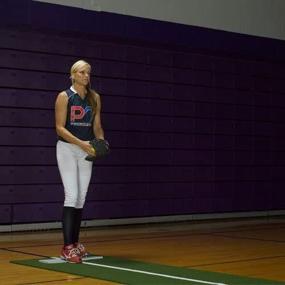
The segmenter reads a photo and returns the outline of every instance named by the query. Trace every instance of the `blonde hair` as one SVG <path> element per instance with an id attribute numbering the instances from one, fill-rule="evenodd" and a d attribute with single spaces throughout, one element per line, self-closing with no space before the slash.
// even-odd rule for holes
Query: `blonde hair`
<path id="1" fill-rule="evenodd" d="M 96 112 L 96 108 L 97 104 L 96 99 L 96 92 L 93 90 L 91 88 L 90 79 L 89 82 L 86 88 L 87 93 L 86 94 L 88 102 L 92 107 L 93 114 L 97 113 Z M 71 67 L 70 70 L 70 78 L 73 85 L 74 81 L 73 74 L 77 72 L 80 68 L 88 67 L 90 70 L 91 73 L 91 65 L 87 62 L 86 61 L 81 59 L 81 60 L 76 61 Z"/>

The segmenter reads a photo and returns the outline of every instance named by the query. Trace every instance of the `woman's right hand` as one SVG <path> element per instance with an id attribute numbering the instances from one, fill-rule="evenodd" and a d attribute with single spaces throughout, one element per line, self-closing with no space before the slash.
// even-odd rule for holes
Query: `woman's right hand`
<path id="1" fill-rule="evenodd" d="M 79 145 L 83 151 L 84 151 L 89 155 L 93 155 L 94 157 L 95 153 L 93 148 L 89 143 L 89 141 L 81 141 L 80 145 Z"/>

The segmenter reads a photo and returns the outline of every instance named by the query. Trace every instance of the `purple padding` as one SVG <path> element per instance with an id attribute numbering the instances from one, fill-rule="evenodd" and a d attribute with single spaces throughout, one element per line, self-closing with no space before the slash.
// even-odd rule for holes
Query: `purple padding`
<path id="1" fill-rule="evenodd" d="M 24 145 L 26 146 L 37 145 L 54 146 L 56 143 L 57 138 L 56 137 L 56 133 L 54 129 L 55 128 L 50 129 L 44 128 L 27 128 L 7 127 L 0 127 L 2 135 L 0 137 L 0 144 L 3 145 L 15 145 L 20 146 Z"/>
<path id="2" fill-rule="evenodd" d="M 271 188 L 270 192 L 272 204 L 271 203 L 271 208 L 274 209 L 281 209 L 283 210 L 285 206 L 285 200 L 284 193 L 285 181 L 278 180 L 271 182 Z"/>
<path id="3" fill-rule="evenodd" d="M 12 167 L 8 166 L 0 166 L 0 176 L 1 184 L 10 184 L 14 185 L 27 184 L 36 184 L 55 183 L 59 183 L 61 182 L 57 166 L 16 166 Z"/>
<path id="4" fill-rule="evenodd" d="M 213 85 L 216 87 L 226 88 L 231 89 L 235 87 L 235 76 L 231 74 L 223 73 L 215 73 L 213 76 Z"/>
<path id="5" fill-rule="evenodd" d="M 147 80 L 147 68 L 145 64 L 137 63 L 126 63 L 126 71 L 125 73 L 127 78 L 135 80 L 135 79 L 140 80 Z"/>
<path id="6" fill-rule="evenodd" d="M 213 73 L 209 71 L 200 71 L 196 70 L 192 72 L 193 77 L 191 81 L 194 85 L 203 86 L 212 87 L 213 85 Z"/>
<path id="7" fill-rule="evenodd" d="M 234 148 L 238 150 L 252 150 L 253 148 L 253 137 L 249 135 L 247 136 L 241 136 L 237 135 L 236 137 L 235 135 L 235 141 Z"/>
<path id="8" fill-rule="evenodd" d="M 98 61 L 97 59 L 97 61 L 93 63 L 94 62 L 90 61 L 92 68 L 94 68 L 94 72 L 97 76 L 101 76 L 119 78 L 125 78 L 127 74 L 127 63 L 121 62 L 102 61 Z"/>
<path id="9" fill-rule="evenodd" d="M 261 92 L 266 92 L 268 93 L 272 91 L 272 86 L 275 82 L 275 80 L 268 79 L 264 79 L 264 77 L 259 77 L 261 78 L 254 78 L 254 90 Z"/>
<path id="10" fill-rule="evenodd" d="M 1 203 L 13 204 L 20 203 L 36 203 L 55 202 L 59 202 L 63 201 L 63 186 L 60 184 L 54 184 L 46 185 L 41 184 L 37 185 L 0 185 L 0 199 Z"/>
<path id="11" fill-rule="evenodd" d="M 210 182 L 211 183 L 199 182 L 194 182 L 193 185 L 193 199 L 197 198 L 200 199 L 206 199 L 213 198 L 213 190 L 214 184 Z"/>
<path id="12" fill-rule="evenodd" d="M 167 83 L 172 82 L 173 73 L 172 68 L 167 67 L 153 66 L 146 66 L 145 73 L 146 71 L 146 79 L 152 81 L 158 81 L 165 82 Z"/>
<path id="13" fill-rule="evenodd" d="M 154 166 L 145 167 L 144 165 L 140 166 L 107 166 L 99 165 L 99 161 L 97 166 L 96 163 L 93 168 L 92 183 L 111 183 L 140 182 L 144 182 L 149 181 L 149 176 L 150 176 L 149 172 L 155 171 L 156 167 Z"/>
<path id="14" fill-rule="evenodd" d="M 257 151 L 270 151 L 271 149 L 271 142 L 272 138 L 271 137 L 267 137 L 261 136 L 260 137 L 256 136 L 253 138 L 253 142 L 254 150 Z"/>
<path id="15" fill-rule="evenodd" d="M 238 104 L 245 105 L 253 105 L 254 103 L 254 101 L 255 95 L 253 91 L 237 90 L 236 89 L 233 93 L 233 94 L 235 101 L 235 105 L 236 103 L 238 107 Z"/>
<path id="16" fill-rule="evenodd" d="M 253 133 L 256 135 L 267 136 L 271 136 L 273 132 L 272 129 L 272 122 L 257 122 L 257 121 L 253 123 Z"/>
<path id="17" fill-rule="evenodd" d="M 272 108 L 270 114 L 271 112 L 270 116 L 271 114 L 271 120 L 274 122 L 285 122 L 284 114 L 284 110 L 283 108 L 279 108 L 275 107 L 277 108 Z M 282 107 L 281 105 L 280 107 Z"/>
<path id="18" fill-rule="evenodd" d="M 212 60 L 213 66 L 213 70 L 218 72 L 233 73 L 235 72 L 235 69 L 236 61 L 233 60 L 226 57 L 212 57 L 211 62 Z"/>
<path id="19" fill-rule="evenodd" d="M 222 198 L 223 199 L 227 199 L 228 201 L 232 199 L 234 192 L 234 182 L 232 181 L 216 181 L 213 185 L 213 197 L 216 199 Z"/>
<path id="20" fill-rule="evenodd" d="M 147 215 L 146 213 L 148 202 L 147 200 L 123 200 L 119 201 L 106 201 L 90 202 L 86 203 L 85 208 L 83 214 L 83 219 L 98 219 L 119 218 L 138 217 Z"/>
<path id="21" fill-rule="evenodd" d="M 182 69 L 174 68 L 173 71 L 173 81 L 176 83 L 190 84 L 193 83 L 194 73 L 194 71 L 189 69 Z"/>
<path id="22" fill-rule="evenodd" d="M 284 180 L 285 167 L 282 165 L 280 166 L 276 165 L 271 167 L 271 173 L 273 181 L 276 180 Z"/>
<path id="23" fill-rule="evenodd" d="M 240 165 L 252 165 L 254 161 L 254 154 L 252 149 L 250 150 L 235 150 L 233 154 L 234 154 L 234 160 L 235 164 Z"/>
<path id="24" fill-rule="evenodd" d="M 148 112 L 149 114 L 160 115 L 164 115 L 169 116 L 173 115 L 176 102 L 174 102 L 171 100 L 150 99 L 149 99 L 149 103 L 148 110 L 144 110 L 144 112 Z"/>
<path id="25" fill-rule="evenodd" d="M 234 146 L 234 141 L 235 137 L 231 135 L 229 135 L 215 134 L 214 139 L 214 148 L 218 149 L 227 150 L 232 150 Z"/>
<path id="26" fill-rule="evenodd" d="M 150 83 L 149 82 L 145 82 L 133 81 L 129 80 L 124 83 L 126 85 L 124 90 L 121 92 L 131 97 L 133 96 L 138 97 L 149 97 L 150 95 L 149 89 L 150 85 Z M 153 86 L 153 83 L 152 84 Z"/>
<path id="27" fill-rule="evenodd" d="M 101 100 L 102 110 L 107 113 L 117 112 L 124 113 L 127 111 L 127 102 L 129 99 L 129 98 L 121 96 L 111 96 L 103 94 L 99 94 L 101 95 Z"/>
<path id="28" fill-rule="evenodd" d="M 11 217 L 11 205 L 7 205 L 3 204 L 4 205 L 0 205 L 0 224 L 7 224 L 12 222 Z"/>
<path id="29" fill-rule="evenodd" d="M 176 101 L 172 102 L 169 102 L 169 105 L 173 108 L 174 116 L 192 116 L 196 115 L 197 116 L 202 116 L 198 113 L 197 112 L 196 107 L 196 103 L 189 101 Z"/>
<path id="30" fill-rule="evenodd" d="M 56 72 L 68 72 L 69 68 L 76 59 L 75 57 L 65 57 L 57 55 L 50 55 L 33 52 L 27 52 L 11 50 L 0 50 L 0 66 L 8 68 L 17 68 L 31 70 L 49 71 Z"/>
<path id="31" fill-rule="evenodd" d="M 150 82 L 148 88 L 148 96 L 152 98 L 173 99 L 172 98 L 176 99 L 173 93 L 173 87 L 171 84 L 154 82 Z M 146 96 L 146 95 L 147 94 L 143 95 Z"/>
<path id="32" fill-rule="evenodd" d="M 158 167 L 153 167 L 149 168 L 149 173 L 150 181 L 155 182 L 188 182 L 192 180 L 193 176 L 193 167 L 185 166 L 176 167 L 174 166 L 170 167 L 156 166 Z"/>
<path id="33" fill-rule="evenodd" d="M 169 133 L 169 135 L 174 131 L 179 131 L 178 128 L 176 128 L 177 121 L 174 121 L 172 117 L 168 117 L 150 116 L 148 118 L 149 122 L 148 127 L 147 129 L 142 129 L 142 130 L 154 132 L 165 132 Z M 187 127 L 185 126 L 184 126 L 185 128 Z"/>
<path id="34" fill-rule="evenodd" d="M 167 66 L 172 66 L 173 64 L 173 56 L 171 51 L 166 51 L 158 49 L 148 49 L 147 52 L 148 56 L 147 61 L 148 59 L 148 64 L 154 65 Z"/>
<path id="35" fill-rule="evenodd" d="M 92 81 L 94 88 L 100 93 L 111 95 L 121 95 L 125 94 L 126 90 L 126 82 L 125 80 L 117 79 L 111 79 L 103 78 L 97 79 L 95 77 L 95 81 Z"/>
<path id="36" fill-rule="evenodd" d="M 130 97 L 126 99 L 126 112 L 130 114 L 143 114 L 143 115 L 147 114 L 151 114 L 150 105 L 150 100 L 147 98 L 132 98 Z M 119 111 L 121 111 L 120 109 Z"/>
<path id="37" fill-rule="evenodd" d="M 197 118 L 193 119 L 187 119 L 189 120 L 184 119 L 184 123 L 183 120 L 180 120 L 180 122 L 186 124 L 186 126 L 184 126 L 185 129 L 184 130 L 186 130 L 198 133 L 211 134 L 214 132 L 215 125 L 215 121 L 211 119 L 204 119 Z M 183 128 L 183 126 L 180 126 L 180 130 L 183 130 Z M 193 122 L 194 124 L 194 129 L 193 126 Z"/>
<path id="38" fill-rule="evenodd" d="M 9 70 L 1 69 L 0 67 L 0 84 L 2 87 L 13 88 L 21 88 L 38 89 L 61 90 L 65 86 L 69 86 L 69 82 L 67 74 L 61 74 L 41 72 L 14 70 L 13 69 Z"/>
<path id="39" fill-rule="evenodd" d="M 214 161 L 214 153 L 213 151 L 201 150 L 202 151 L 196 150 L 173 150 L 172 154 L 173 156 L 173 164 L 176 165 L 194 165 L 192 166 L 199 165 L 208 165 L 213 163 Z"/>
<path id="40" fill-rule="evenodd" d="M 150 129 L 151 117 L 146 115 L 130 115 L 126 116 L 125 130 L 134 131 L 132 130 L 139 131 L 149 131 Z M 165 119 L 163 118 L 159 118 L 158 116 L 158 119 Z M 119 129 L 122 129 L 122 127 L 119 127 Z M 109 125 L 112 126 L 113 124 Z"/>
<path id="41" fill-rule="evenodd" d="M 232 210 L 235 211 L 248 211 L 254 209 L 255 201 L 254 203 L 256 196 L 255 198 L 254 187 L 254 182 L 250 181 L 246 181 L 242 182 L 238 181 L 234 183 L 234 194 L 232 198 L 233 199 Z"/>
<path id="42" fill-rule="evenodd" d="M 194 137 L 193 148 L 196 149 L 213 149 L 214 145 L 214 135 L 210 134 L 194 134 L 193 137 Z"/>
<path id="43" fill-rule="evenodd" d="M 254 117 L 254 107 L 252 106 L 240 105 L 236 105 L 235 108 L 236 114 L 236 118 L 240 120 L 252 120 Z"/>
<path id="44" fill-rule="evenodd" d="M 192 134 L 185 134 L 179 133 L 175 134 L 175 133 L 171 136 L 173 137 L 173 141 L 172 146 L 174 149 L 178 149 L 180 148 L 185 149 L 189 149 L 194 148 L 195 144 L 194 140 L 196 136 Z"/>
<path id="45" fill-rule="evenodd" d="M 21 109 L 5 108 L 1 107 L 0 110 L 1 125 L 4 126 L 21 126 L 25 127 L 29 126 L 30 127 L 54 127 L 55 123 L 54 122 L 54 110 L 48 110 L 26 109 Z"/>
<path id="46" fill-rule="evenodd" d="M 272 82 L 272 91 L 275 92 L 281 93 L 285 93 L 284 81 L 283 77 L 282 79 L 280 78 L 281 79 L 277 78 L 275 78 L 271 80 Z"/>
<path id="47" fill-rule="evenodd" d="M 271 210 L 272 208 L 272 184 L 271 180 L 270 182 L 266 182 L 262 181 L 260 182 L 258 181 L 254 183 L 254 187 L 255 199 L 253 208 L 256 210 L 265 210 L 263 209 Z"/>
<path id="48" fill-rule="evenodd" d="M 251 166 L 237 165 L 234 170 L 234 174 L 236 181 L 245 180 L 251 180 L 253 177 L 253 169 Z M 244 190 L 243 191 L 244 193 Z"/>
<path id="49" fill-rule="evenodd" d="M 173 124 L 172 122 L 173 127 L 173 131 L 176 132 L 181 132 L 194 133 L 195 131 L 195 126 L 194 128 L 195 121 L 194 119 L 190 117 L 191 118 L 183 117 L 175 117 L 171 120 L 173 120 Z"/>
<path id="50" fill-rule="evenodd" d="M 140 200 L 148 198 L 150 196 L 148 183 L 132 183 L 126 182 L 128 183 L 121 183 L 109 184 L 111 183 L 104 184 L 94 183 L 89 186 L 89 190 L 87 196 L 88 203 L 94 201 L 106 201 L 129 200 Z"/>
<path id="51" fill-rule="evenodd" d="M 285 151 L 283 148 L 283 151 L 272 151 L 271 154 L 271 161 L 273 165 L 282 165 L 284 163 L 285 159 Z"/>
<path id="52" fill-rule="evenodd" d="M 271 181 L 272 179 L 271 169 L 271 165 L 262 165 L 262 164 L 253 167 L 253 176 L 252 178 L 257 181 L 268 180 L 266 181 Z"/>
<path id="53" fill-rule="evenodd" d="M 109 129 L 113 131 L 124 130 L 126 130 L 127 118 L 127 116 L 123 114 L 119 114 L 105 113 L 107 114 L 102 114 L 102 118 L 101 119 L 104 127 L 105 126 Z"/>
<path id="54" fill-rule="evenodd" d="M 173 64 L 175 67 L 190 68 L 193 66 L 193 57 L 195 57 L 195 55 L 190 53 L 180 53 L 176 52 L 178 53 L 174 53 L 173 58 Z"/>
<path id="55" fill-rule="evenodd" d="M 256 150 L 254 153 L 253 163 L 256 165 L 267 165 L 267 166 L 271 164 L 272 162 L 272 156 L 270 151 L 263 151 L 257 152 Z M 270 170 L 270 167 L 268 167 L 267 171 Z M 268 176 L 268 173 L 267 174 Z"/>
<path id="56" fill-rule="evenodd" d="M 234 89 L 229 89 L 217 88 L 213 90 L 213 93 L 215 97 L 215 102 L 218 103 L 226 104 L 227 103 L 232 105 L 236 104 L 236 95 L 238 91 Z"/>
<path id="57" fill-rule="evenodd" d="M 235 88 L 239 90 L 252 90 L 254 86 L 254 82 L 251 76 L 241 75 L 236 75 L 235 78 Z"/>
<path id="58" fill-rule="evenodd" d="M 127 132 L 123 134 L 120 134 L 124 136 L 125 136 L 126 142 L 126 143 L 124 146 L 131 149 L 136 148 L 143 148 L 149 145 L 150 138 L 150 134 L 142 132 Z M 152 146 L 155 147 L 156 145 Z M 127 150 L 126 148 L 125 151 Z"/>
<path id="59" fill-rule="evenodd" d="M 214 117 L 218 119 L 225 119 L 229 120 L 230 119 L 234 119 L 235 115 L 235 106 L 231 104 L 216 104 L 213 107 L 215 111 L 214 112 Z"/>
<path id="60" fill-rule="evenodd" d="M 213 68 L 213 56 L 210 56 L 206 55 L 199 53 L 201 54 L 194 53 L 193 56 L 193 68 L 199 70 L 206 70 L 211 71 Z"/>
<path id="61" fill-rule="evenodd" d="M 147 207 L 147 215 L 150 216 L 168 215 L 175 214 L 173 209 L 174 203 L 177 203 L 176 200 L 172 199 L 151 199 L 153 200 L 148 200 Z M 181 204 L 182 204 L 184 199 L 179 199 L 180 203 Z"/>
<path id="62" fill-rule="evenodd" d="M 239 135 L 245 136 L 249 136 L 253 134 L 253 122 L 249 121 L 236 121 L 234 126 L 234 130 L 233 131 L 236 136 L 241 136 Z"/>
<path id="63" fill-rule="evenodd" d="M 22 223 L 41 222 L 56 221 L 60 221 L 62 216 L 62 203 L 37 203 L 35 204 L 17 204 L 13 205 L 12 220 L 13 223 Z"/>
<path id="64" fill-rule="evenodd" d="M 125 50 L 125 60 L 129 62 L 132 62 L 143 63 L 147 62 L 147 49 L 143 48 L 144 47 L 131 46 L 127 46 Z"/>
<path id="65" fill-rule="evenodd" d="M 278 140 L 274 139 L 273 138 L 271 142 L 272 148 L 272 150 L 275 151 L 284 151 L 285 139 L 285 137 L 278 137 Z"/>
<path id="66" fill-rule="evenodd" d="M 267 107 L 256 106 L 254 109 L 254 120 L 260 121 L 261 120 L 266 121 L 270 121 L 271 119 L 271 115 L 272 111 Z"/>
<path id="67" fill-rule="evenodd" d="M 25 107 L 32 108 L 54 108 L 57 92 L 36 91 L 32 90 L 14 89 L 3 89 L 5 88 L 1 89 L 1 104 L 2 106 L 11 107 L 19 107 L 19 106 L 23 108 Z"/>
<path id="68" fill-rule="evenodd" d="M 208 117 L 212 118 L 214 115 L 215 106 L 213 103 L 201 102 L 196 102 L 194 103 L 195 109 L 195 116 L 200 117 Z M 192 109 L 191 108 L 189 112 L 190 114 L 192 113 Z M 181 102 L 181 105 L 184 105 L 185 102 Z M 189 108 L 185 108 L 185 112 L 187 112 L 187 109 Z"/>
<path id="69" fill-rule="evenodd" d="M 214 161 L 215 165 L 232 165 L 234 162 L 234 152 L 231 150 L 223 150 L 215 149 L 217 150 L 213 151 L 214 157 Z"/>
<path id="70" fill-rule="evenodd" d="M 146 167 L 148 167 L 152 165 L 171 165 L 173 161 L 172 159 L 173 153 L 169 150 L 157 149 L 153 150 L 149 149 L 127 149 L 129 150 L 125 150 L 126 160 L 121 162 L 126 164 L 127 165 L 134 165 L 138 164 L 139 165 L 143 165 Z"/>
<path id="71" fill-rule="evenodd" d="M 193 167 L 193 180 L 197 182 L 209 182 L 214 180 L 214 168 L 210 165 L 208 166 L 197 166 Z"/>
<path id="72" fill-rule="evenodd" d="M 176 144 L 176 140 L 177 136 L 180 136 L 178 134 L 176 135 L 172 133 L 160 133 L 152 132 L 154 133 L 149 133 L 141 134 L 142 137 L 144 137 L 142 142 L 147 140 L 147 146 L 150 148 L 168 149 L 168 151 L 170 151 L 174 148 L 179 147 L 179 146 L 180 145 Z"/>
<path id="73" fill-rule="evenodd" d="M 148 199 L 157 199 L 178 198 L 189 198 L 193 197 L 194 194 L 193 187 L 192 183 L 178 183 L 180 182 L 175 183 L 175 182 L 171 183 L 171 182 L 167 183 L 161 182 L 163 183 L 149 183 L 148 186 L 148 191 L 147 195 Z"/>
<path id="74" fill-rule="evenodd" d="M 56 164 L 56 152 L 54 147 L 50 148 L 51 147 L 33 147 L 35 146 L 28 147 L 22 146 L 10 147 L 6 147 L 0 146 L 1 164 L 8 165 L 41 165 L 43 166 L 48 165 L 52 165 Z"/>
<path id="75" fill-rule="evenodd" d="M 49 185 L 0 185 L 0 199 L 1 203 L 13 204 L 24 203 L 33 203 L 56 202 L 63 202 L 63 186 L 60 184 L 51 184 Z"/>
<path id="76" fill-rule="evenodd" d="M 230 181 L 234 179 L 234 170 L 233 163 L 230 164 L 230 163 L 226 166 L 221 165 L 217 165 L 215 162 L 214 173 L 214 179 L 216 184 L 217 182 L 215 181 Z"/>

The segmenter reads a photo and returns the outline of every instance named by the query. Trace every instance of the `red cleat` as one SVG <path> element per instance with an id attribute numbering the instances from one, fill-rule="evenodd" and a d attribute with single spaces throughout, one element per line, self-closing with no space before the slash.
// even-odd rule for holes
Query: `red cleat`
<path id="1" fill-rule="evenodd" d="M 63 247 L 61 253 L 61 258 L 65 260 L 70 263 L 81 263 L 82 261 L 79 250 L 72 244 Z"/>

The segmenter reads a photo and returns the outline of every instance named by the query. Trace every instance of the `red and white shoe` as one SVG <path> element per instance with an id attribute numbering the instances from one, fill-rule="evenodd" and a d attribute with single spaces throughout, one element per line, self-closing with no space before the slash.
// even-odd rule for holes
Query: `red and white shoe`
<path id="1" fill-rule="evenodd" d="M 79 250 L 72 244 L 71 245 L 63 246 L 62 250 L 61 251 L 61 258 L 65 260 L 70 263 L 81 263 L 82 261 Z"/>
<path id="2" fill-rule="evenodd" d="M 82 258 L 88 256 L 88 254 L 84 246 L 82 245 L 84 244 L 79 243 L 75 243 L 74 246 L 79 252 L 79 256 Z"/>

